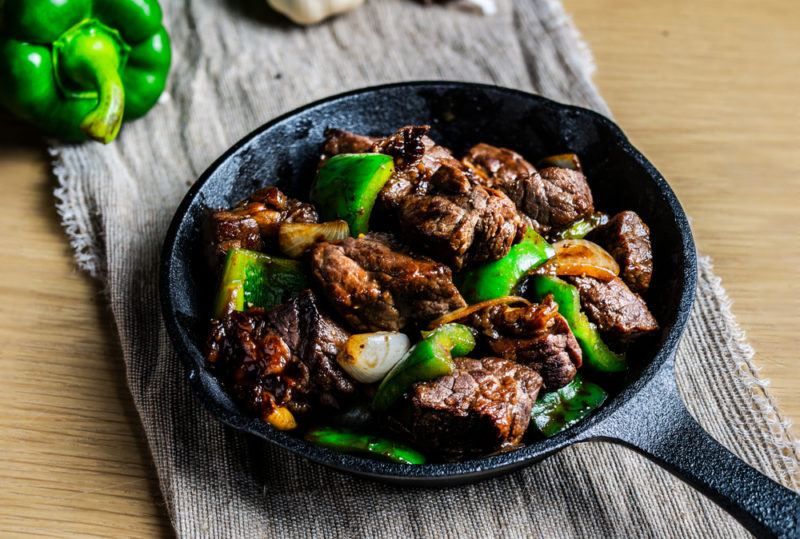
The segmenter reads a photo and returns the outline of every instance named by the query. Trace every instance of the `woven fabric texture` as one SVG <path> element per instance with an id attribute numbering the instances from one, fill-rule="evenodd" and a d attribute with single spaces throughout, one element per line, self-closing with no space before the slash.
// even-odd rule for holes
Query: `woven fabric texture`
<path id="1" fill-rule="evenodd" d="M 174 65 L 167 97 L 145 119 L 126 126 L 115 144 L 53 145 L 58 207 L 80 266 L 104 282 L 122 345 L 130 389 L 145 430 L 169 515 L 179 536 L 191 537 L 410 537 L 739 536 L 746 532 L 718 507 L 659 468 L 625 448 L 600 442 L 575 446 L 525 470 L 475 485 L 442 490 L 407 490 L 349 477 L 323 468 L 224 428 L 205 412 L 184 381 L 184 371 L 167 338 L 158 307 L 157 270 L 159 251 L 173 212 L 189 186 L 220 153 L 254 128 L 279 114 L 317 98 L 367 85 L 413 79 L 444 79 L 489 82 L 531 91 L 610 114 L 591 81 L 591 56 L 558 0 L 499 0 L 497 15 L 486 17 L 408 0 L 370 0 L 362 9 L 309 29 L 289 26 L 257 0 L 161 0 L 174 44 Z M 752 353 L 730 313 L 730 303 L 706 259 L 701 259 L 698 300 L 677 360 L 678 380 L 688 407 L 710 433 L 753 465 L 787 485 L 797 488 L 797 452 L 752 365 Z"/>

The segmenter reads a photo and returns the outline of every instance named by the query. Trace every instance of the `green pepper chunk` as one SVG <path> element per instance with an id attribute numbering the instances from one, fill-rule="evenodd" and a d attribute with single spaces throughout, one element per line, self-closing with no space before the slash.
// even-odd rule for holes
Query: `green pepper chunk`
<path id="1" fill-rule="evenodd" d="M 539 398 L 532 409 L 532 419 L 538 430 L 546 437 L 550 437 L 581 421 L 604 403 L 608 395 L 606 391 L 596 384 L 586 381 L 578 374 L 570 383 L 556 391 L 546 393 Z"/>
<path id="2" fill-rule="evenodd" d="M 508 254 L 503 258 L 466 271 L 462 276 L 460 289 L 464 297 L 470 304 L 511 295 L 521 278 L 531 270 L 537 267 L 556 254 L 554 250 L 533 228 L 528 228 L 521 242 L 512 246 Z"/>
<path id="3" fill-rule="evenodd" d="M 455 366 L 452 358 L 463 356 L 471 352 L 475 346 L 475 338 L 470 328 L 461 324 L 446 324 L 432 331 L 407 352 L 403 359 L 386 375 L 375 394 L 372 405 L 375 410 L 385 411 L 406 391 L 416 382 L 426 381 L 450 374 L 454 371 Z"/>
<path id="4" fill-rule="evenodd" d="M 578 220 L 574 222 L 567 228 L 553 235 L 553 239 L 559 241 L 569 239 L 582 239 L 597 227 L 607 224 L 609 220 L 608 214 L 598 212 L 586 217 Z"/>
<path id="5" fill-rule="evenodd" d="M 155 104 L 164 90 L 171 61 L 170 39 L 161 23 L 162 13 L 157 0 L 0 0 L 0 103 L 21 118 L 35 125 L 46 134 L 70 141 L 80 141 L 88 138 L 107 143 L 116 137 L 123 121 L 141 117 Z"/>
<path id="6" fill-rule="evenodd" d="M 555 301 L 559 307 L 559 312 L 566 320 L 582 349 L 587 366 L 598 372 L 622 372 L 626 370 L 627 364 L 625 357 L 609 349 L 602 339 L 599 333 L 580 308 L 580 299 L 578 289 L 555 276 L 535 275 L 529 280 L 528 289 L 535 301 L 542 301 L 547 294 L 552 294 Z"/>
<path id="7" fill-rule="evenodd" d="M 214 316 L 219 319 L 230 310 L 242 311 L 246 308 L 255 307 L 270 308 L 280 304 L 289 296 L 309 286 L 301 265 L 298 261 L 274 257 L 258 252 L 241 249 L 231 249 L 227 255 L 220 287 L 215 305 Z"/>
<path id="8" fill-rule="evenodd" d="M 417 451 L 407 446 L 385 438 L 367 434 L 361 434 L 345 429 L 338 429 L 327 427 L 310 431 L 305 435 L 305 439 L 320 446 L 346 453 L 359 453 L 377 457 L 383 460 L 403 464 L 420 465 L 426 462 L 424 455 Z"/>
<path id="9" fill-rule="evenodd" d="M 318 172 L 310 193 L 310 199 L 316 206 L 325 222 L 340 219 L 347 221 L 352 235 L 356 237 L 368 231 L 370 218 L 377 196 L 394 171 L 394 165 L 392 157 L 382 154 L 341 154 L 328 159 Z"/>

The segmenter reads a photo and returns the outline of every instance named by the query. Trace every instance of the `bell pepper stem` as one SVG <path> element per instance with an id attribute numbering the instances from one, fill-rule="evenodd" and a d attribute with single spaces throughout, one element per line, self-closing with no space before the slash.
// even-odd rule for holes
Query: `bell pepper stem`
<path id="1" fill-rule="evenodd" d="M 81 124 L 82 131 L 91 138 L 103 143 L 108 143 L 115 139 L 119 132 L 123 119 L 125 98 L 124 87 L 116 67 L 109 66 L 95 70 L 98 99 L 98 105 L 83 120 Z"/>

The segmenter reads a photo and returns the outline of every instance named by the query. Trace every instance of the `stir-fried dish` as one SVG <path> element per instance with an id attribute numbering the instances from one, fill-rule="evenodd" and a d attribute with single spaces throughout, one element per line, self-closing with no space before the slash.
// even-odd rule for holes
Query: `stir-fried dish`
<path id="1" fill-rule="evenodd" d="M 480 143 L 460 159 L 428 137 L 428 126 L 411 126 L 378 138 L 329 129 L 308 200 L 292 199 L 275 187 L 260 189 L 232 208 L 210 213 L 206 224 L 207 254 L 220 285 L 214 302 L 207 352 L 208 365 L 243 409 L 273 426 L 333 449 L 406 464 L 454 460 L 510 450 L 525 442 L 555 435 L 591 414 L 606 401 L 607 392 L 629 367 L 626 352 L 632 341 L 659 329 L 643 298 L 650 284 L 653 267 L 649 228 L 634 211 L 608 215 L 597 210 L 577 154 L 543 157 L 535 166 L 514 151 Z"/>

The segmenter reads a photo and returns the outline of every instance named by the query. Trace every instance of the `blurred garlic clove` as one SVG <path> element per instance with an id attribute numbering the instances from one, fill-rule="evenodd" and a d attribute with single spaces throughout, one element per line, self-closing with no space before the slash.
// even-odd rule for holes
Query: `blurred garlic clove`
<path id="1" fill-rule="evenodd" d="M 365 0 L 267 0 L 267 2 L 272 8 L 288 17 L 297 24 L 308 25 L 317 23 L 327 18 L 353 9 L 363 4 Z"/>
<path id="2" fill-rule="evenodd" d="M 455 6 L 467 11 L 471 11 L 480 14 L 488 16 L 496 14 L 497 10 L 497 6 L 495 0 L 456 0 Z"/>

